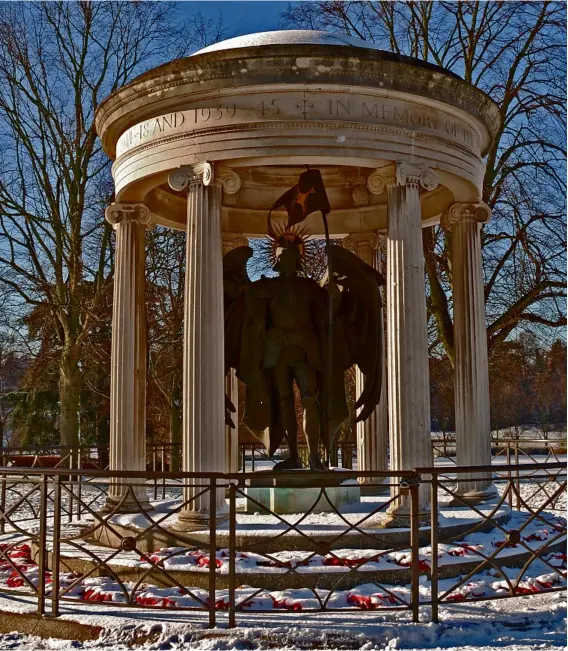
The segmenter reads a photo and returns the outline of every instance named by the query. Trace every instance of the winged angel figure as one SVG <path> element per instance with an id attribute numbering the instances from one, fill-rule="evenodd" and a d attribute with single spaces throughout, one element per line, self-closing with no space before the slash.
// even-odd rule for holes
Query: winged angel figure
<path id="1" fill-rule="evenodd" d="M 304 412 L 304 428 L 309 449 L 309 465 L 312 470 L 325 470 L 319 452 L 319 443 L 329 450 L 338 429 L 349 418 L 344 377 L 346 371 L 355 363 L 364 375 L 364 388 L 355 405 L 359 411 L 355 419 L 362 422 L 371 415 L 380 398 L 383 362 L 383 323 L 380 287 L 384 282 L 380 273 L 341 246 L 327 244 L 326 249 L 333 275 L 325 287 L 302 275 L 302 261 L 306 248 L 304 238 L 289 229 L 275 238 L 274 257 L 276 277 L 262 277 L 252 283 L 247 274 L 246 265 L 254 250 L 247 246 L 236 248 L 223 257 L 225 324 L 225 372 L 233 368 L 246 386 L 244 422 L 272 456 L 286 438 L 290 457 L 276 465 L 277 470 L 303 468 L 298 452 L 298 433 L 293 384 L 298 386 Z M 236 410 L 227 397 L 226 422 L 234 427 L 230 414 Z"/>

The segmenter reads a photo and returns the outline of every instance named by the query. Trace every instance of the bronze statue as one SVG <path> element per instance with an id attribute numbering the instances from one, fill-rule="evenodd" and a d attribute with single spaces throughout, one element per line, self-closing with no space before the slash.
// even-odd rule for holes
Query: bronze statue
<path id="1" fill-rule="evenodd" d="M 234 369 L 247 388 L 244 423 L 264 444 L 271 457 L 286 437 L 290 456 L 275 466 L 279 469 L 302 468 L 297 446 L 297 428 L 293 384 L 298 386 L 304 410 L 304 425 L 309 451 L 310 468 L 316 470 L 326 469 L 319 454 L 320 439 L 328 451 L 338 429 L 349 416 L 346 398 L 344 372 L 356 363 L 365 377 L 364 389 L 356 404 L 360 410 L 356 420 L 365 420 L 372 412 L 380 398 L 383 357 L 383 323 L 380 287 L 384 282 L 380 273 L 340 246 L 327 244 L 326 250 L 333 273 L 325 289 L 312 279 L 302 276 L 301 262 L 305 244 L 302 238 L 289 229 L 274 235 L 279 254 L 274 269 L 279 276 L 250 282 L 246 270 L 246 263 L 253 253 L 251 247 L 240 247 L 226 254 L 223 259 L 225 322 L 225 370 Z M 229 414 L 234 408 L 227 399 L 226 421 L 234 427 Z"/>

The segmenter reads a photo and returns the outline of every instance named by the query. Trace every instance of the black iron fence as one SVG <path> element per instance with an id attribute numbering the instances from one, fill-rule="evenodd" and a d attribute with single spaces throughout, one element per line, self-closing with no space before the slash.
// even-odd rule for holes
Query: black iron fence
<path id="1" fill-rule="evenodd" d="M 0 450 L 0 454 L 3 466 L 20 466 L 39 468 L 65 468 L 70 467 L 86 470 L 103 470 L 108 468 L 109 446 L 85 446 L 71 447 L 51 445 L 39 446 L 7 447 Z M 508 464 L 515 464 L 531 461 L 539 462 L 560 461 L 566 453 L 566 439 L 520 438 L 508 438 L 500 436 L 491 436 L 492 458 Z M 146 442 L 146 466 L 148 471 L 181 471 L 182 449 L 181 444 Z M 239 472 L 255 472 L 262 469 L 270 469 L 280 458 L 269 458 L 263 445 L 259 443 L 239 443 Z M 357 464 L 357 443 L 352 441 L 335 441 L 330 451 L 330 465 L 337 468 L 354 469 Z M 445 459 L 452 464 L 456 464 L 456 439 L 454 435 L 433 434 L 432 439 L 433 458 Z M 299 445 L 299 453 L 304 462 L 308 462 L 308 449 L 306 445 Z M 324 454 L 323 448 L 319 451 Z"/>
<path id="2" fill-rule="evenodd" d="M 426 468 L 402 472 L 341 472 L 342 489 L 357 491 L 357 482 L 368 476 L 381 481 L 386 493 L 351 508 L 338 502 L 337 487 L 329 484 L 330 473 L 312 473 L 293 489 L 294 497 L 304 500 L 301 512 L 287 514 L 266 499 L 254 484 L 258 476 L 251 473 L 213 474 L 148 472 L 144 473 L 5 467 L 0 469 L 0 595 L 11 593 L 36 601 L 39 614 L 59 615 L 70 604 L 106 603 L 123 608 L 174 608 L 203 613 L 212 627 L 223 617 L 234 627 L 240 614 L 280 610 L 309 612 L 407 610 L 415 621 L 425 617 L 438 621 L 440 604 L 507 598 L 566 589 L 566 469 L 563 463 L 506 464 L 501 467 Z M 473 482 L 495 483 L 497 494 L 488 504 L 470 504 L 462 491 Z M 109 487 L 120 480 L 130 482 L 122 501 L 106 509 Z M 176 531 L 177 516 L 193 513 L 197 523 L 204 510 L 209 516 L 190 531 Z M 138 515 L 120 512 L 128 499 L 138 502 Z M 265 479 L 286 480 L 287 473 L 266 473 Z M 225 508 L 218 509 L 219 495 L 226 494 Z M 141 494 L 154 502 L 149 511 Z M 155 486 L 163 488 L 155 499 Z"/>

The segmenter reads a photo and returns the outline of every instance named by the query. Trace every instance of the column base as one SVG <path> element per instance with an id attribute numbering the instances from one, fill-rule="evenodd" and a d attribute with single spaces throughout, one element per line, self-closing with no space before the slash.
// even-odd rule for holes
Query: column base
<path id="1" fill-rule="evenodd" d="M 492 484 L 483 489 L 462 489 L 458 488 L 455 495 L 449 503 L 449 506 L 472 506 L 488 502 L 495 498 L 498 494 L 495 486 Z"/>
<path id="2" fill-rule="evenodd" d="M 106 502 L 104 506 L 99 512 L 104 515 L 111 513 L 121 514 L 126 513 L 141 513 L 155 510 L 153 506 L 146 496 L 137 496 L 135 498 L 129 490 L 129 494 L 124 497 L 124 495 L 118 496 L 107 496 Z"/>
<path id="3" fill-rule="evenodd" d="M 178 514 L 177 522 L 168 528 L 173 532 L 177 532 L 184 533 L 206 529 L 210 528 L 212 521 L 210 512 L 188 511 L 184 511 Z M 229 517 L 228 506 L 220 508 L 216 513 L 215 518 L 215 525 L 227 521 Z"/>
<path id="4" fill-rule="evenodd" d="M 406 529 L 410 528 L 411 514 L 410 505 L 406 499 L 405 502 L 401 504 L 392 504 L 385 513 L 382 523 L 383 527 L 390 529 Z M 418 522 L 430 522 L 430 505 L 428 504 L 425 506 L 421 507 L 418 513 Z"/>
<path id="5" fill-rule="evenodd" d="M 387 511 L 382 522 L 382 526 L 385 528 L 400 528 L 409 529 L 411 525 L 411 514 L 408 507 L 402 506 Z M 431 512 L 428 506 L 427 510 L 423 510 L 418 513 L 418 519 L 419 525 L 422 523 L 430 523 Z"/>

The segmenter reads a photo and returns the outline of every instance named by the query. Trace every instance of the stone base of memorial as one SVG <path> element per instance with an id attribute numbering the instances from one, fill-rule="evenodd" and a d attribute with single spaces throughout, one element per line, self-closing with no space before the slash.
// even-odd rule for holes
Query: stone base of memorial
<path id="1" fill-rule="evenodd" d="M 390 491 L 390 485 L 384 480 L 385 483 L 378 483 L 374 484 L 360 483 L 360 492 L 361 496 L 367 497 L 388 495 Z"/>
<path id="2" fill-rule="evenodd" d="M 263 477 L 261 471 L 250 482 L 250 486 L 243 490 L 246 495 L 245 510 L 246 514 L 263 513 L 269 511 L 280 514 L 335 512 L 344 506 L 360 503 L 361 490 L 357 480 L 343 480 L 341 471 L 326 473 L 324 477 L 315 479 L 311 471 L 303 470 L 285 472 L 282 477 Z"/>
<path id="3" fill-rule="evenodd" d="M 466 486 L 464 490 L 460 490 L 459 486 L 456 494 L 449 503 L 449 506 L 462 507 L 465 505 L 473 506 L 486 503 L 488 502 L 497 496 L 497 491 L 494 485 L 490 485 L 490 486 L 480 490 L 475 488 L 468 490 Z M 464 480 L 463 484 L 467 484 Z"/>

